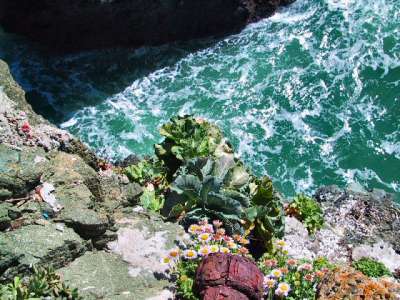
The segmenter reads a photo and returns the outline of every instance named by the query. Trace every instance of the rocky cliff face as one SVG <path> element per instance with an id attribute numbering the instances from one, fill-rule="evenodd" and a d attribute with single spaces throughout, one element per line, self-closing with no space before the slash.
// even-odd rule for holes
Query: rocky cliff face
<path id="1" fill-rule="evenodd" d="M 25 99 L 24 92 L 13 79 L 6 64 L 0 60 L 0 283 L 8 282 L 15 276 L 24 276 L 33 272 L 32 265 L 51 266 L 57 270 L 70 285 L 81 289 L 84 299 L 169 299 L 172 294 L 167 288 L 171 285 L 165 277 L 164 269 L 159 262 L 166 252 L 175 245 L 174 241 L 181 240 L 184 233 L 182 228 L 176 224 L 166 223 L 157 215 L 133 208 L 142 191 L 139 185 L 132 183 L 125 177 L 104 168 L 94 154 L 70 134 L 53 126 L 34 113 Z"/>
<path id="2" fill-rule="evenodd" d="M 53 126 L 32 111 L 24 96 L 24 92 L 13 79 L 6 63 L 0 60 L 0 283 L 9 281 L 16 275 L 23 276 L 31 274 L 33 265 L 52 266 L 70 286 L 78 288 L 84 299 L 138 299 L 163 300 L 173 298 L 172 284 L 168 279 L 165 267 L 158 262 L 176 243 L 187 242 L 183 229 L 178 224 L 165 222 L 159 215 L 145 211 L 136 205 L 142 189 L 138 184 L 132 183 L 123 175 L 113 172 L 85 146 L 68 133 Z M 313 258 L 323 255 L 336 262 L 347 263 L 365 256 L 381 261 L 395 274 L 400 274 L 400 208 L 387 193 L 379 190 L 369 192 L 355 189 L 341 190 L 336 187 L 322 187 L 314 197 L 321 203 L 324 213 L 325 227 L 310 237 L 304 225 L 292 217 L 286 217 L 285 239 L 289 246 L 289 254 L 296 258 Z M 230 293 L 244 294 L 226 285 L 222 290 L 208 289 L 207 294 L 212 300 L 215 295 Z M 320 293 L 337 292 L 337 288 L 328 281 Z"/>
<path id="3" fill-rule="evenodd" d="M 287 4 L 293 0 L 95 0 L 91 1 L 77 0 L 68 1 L 60 0 L 41 0 L 37 1 L 23 0 L 0 0 L 0 24 L 8 31 L 22 34 L 51 48 L 62 51 L 121 46 L 138 46 L 159 44 L 172 41 L 190 39 L 231 33 L 240 30 L 249 22 L 271 15 L 281 5 Z"/>

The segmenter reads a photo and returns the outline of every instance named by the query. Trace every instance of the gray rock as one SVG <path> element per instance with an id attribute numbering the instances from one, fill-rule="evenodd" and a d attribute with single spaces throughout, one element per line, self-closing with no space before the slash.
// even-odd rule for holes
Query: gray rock
<path id="1" fill-rule="evenodd" d="M 30 273 L 32 266 L 38 264 L 42 266 L 52 266 L 56 268 L 62 267 L 84 253 L 86 249 L 84 241 L 71 229 L 66 228 L 63 232 L 58 231 L 53 223 L 45 226 L 37 225 L 31 225 L 25 226 L 17 230 L 3 233 L 0 233 L 0 281 L 10 280 L 17 275 L 25 275 Z"/>
<path id="2" fill-rule="evenodd" d="M 26 101 L 25 97 L 25 93 L 21 87 L 16 83 L 11 74 L 10 70 L 8 66 L 5 62 L 0 59 L 0 96 L 2 107 L 6 112 L 12 111 L 9 109 L 12 107 L 17 110 L 24 111 L 28 116 L 33 123 L 46 122 L 43 118 L 34 113 L 30 104 Z"/>
<path id="3" fill-rule="evenodd" d="M 109 243 L 108 248 L 115 253 L 121 255 L 124 260 L 129 263 L 132 268 L 136 269 L 145 270 L 152 273 L 158 273 L 162 274 L 166 270 L 166 266 L 160 264 L 162 257 L 165 256 L 169 249 L 173 248 L 177 242 L 184 242 L 185 238 L 185 233 L 182 227 L 174 223 L 165 223 L 159 215 L 148 212 L 133 212 L 125 215 L 121 218 L 117 218 L 115 225 L 119 228 L 117 232 L 118 236 L 117 240 Z"/>
<path id="4" fill-rule="evenodd" d="M 99 182 L 100 191 L 101 205 L 109 211 L 113 211 L 121 207 L 132 205 L 137 203 L 139 197 L 143 191 L 142 187 L 136 183 L 132 183 L 126 182 L 126 176 L 116 175 L 111 169 L 106 171 L 100 171 Z"/>
<path id="5" fill-rule="evenodd" d="M 183 228 L 176 224 L 163 222 L 162 218 L 156 214 L 144 212 L 136 213 L 131 210 L 131 212 L 115 216 L 116 220 L 115 227 L 119 229 L 116 233 L 108 231 L 109 237 L 116 240 L 108 243 L 107 247 L 111 253 L 102 251 L 96 252 L 88 252 L 83 256 L 77 259 L 68 266 L 59 270 L 63 277 L 69 285 L 79 288 L 80 292 L 85 299 L 148 299 L 159 300 L 172 299 L 171 286 L 165 266 L 160 263 L 162 257 L 166 255 L 169 249 L 176 246 L 176 241 L 185 242 L 186 237 Z"/>
<path id="6" fill-rule="evenodd" d="M 119 255 L 102 251 L 97 252 L 89 252 L 77 259 L 68 266 L 57 271 L 62 277 L 68 285 L 78 288 L 81 296 L 88 300 L 95 299 L 107 299 L 112 300 L 133 299 L 137 300 L 148 299 L 162 294 L 164 297 L 159 299 L 167 300 L 172 297 L 172 293 L 163 289 L 170 284 L 165 280 L 156 280 L 152 273 L 144 271 L 136 273 L 131 270 L 129 264 L 123 261 Z"/>
<path id="7" fill-rule="evenodd" d="M 10 195 L 15 197 L 24 196 L 35 187 L 37 186 L 45 169 L 45 162 L 35 162 L 35 157 L 39 155 L 45 155 L 44 150 L 39 148 L 35 148 L 33 149 L 24 147 L 21 151 L 0 143 L 0 188 L 2 191 L 3 198 L 0 198 L 0 201 L 10 197 Z"/>
<path id="8" fill-rule="evenodd" d="M 105 233 L 100 236 L 92 238 L 93 245 L 96 249 L 101 250 L 106 248 L 108 243 L 117 239 L 118 238 L 118 234 L 116 232 L 109 230 L 108 229 Z"/>
<path id="9" fill-rule="evenodd" d="M 11 204 L 7 203 L 1 203 L 0 201 L 0 231 L 4 230 L 10 226 L 11 219 L 9 215 L 9 210 L 12 206 Z"/>
<path id="10" fill-rule="evenodd" d="M 348 250 L 346 246 L 342 244 L 343 233 L 339 230 L 328 225 L 316 232 L 314 236 L 310 236 L 305 226 L 298 220 L 292 217 L 285 217 L 285 241 L 287 242 L 288 246 L 289 255 L 296 259 L 300 259 L 304 258 L 309 259 L 314 259 L 318 257 L 326 257 L 330 260 L 339 263 L 347 262 L 349 258 Z"/>
<path id="11" fill-rule="evenodd" d="M 64 207 L 56 217 L 56 220 L 64 222 L 71 227 L 84 238 L 90 238 L 98 236 L 106 232 L 108 225 L 108 215 L 97 211 L 93 208 L 98 200 L 89 187 L 95 190 L 93 182 L 98 182 L 97 176 L 97 172 L 87 165 L 81 157 L 74 155 L 61 152 L 57 152 L 53 158 L 48 162 L 49 166 L 42 178 L 42 180 L 53 184 L 55 188 L 55 195 L 58 202 Z"/>
<path id="12" fill-rule="evenodd" d="M 368 243 L 372 244 L 382 240 L 391 244 L 396 252 L 400 254 L 400 206 L 396 203 L 391 195 L 381 190 L 374 190 L 370 192 L 361 193 L 350 190 L 341 190 L 334 186 L 320 188 L 316 193 L 315 198 L 322 204 L 324 211 L 324 217 L 326 222 L 336 228 L 340 229 L 343 233 L 343 243 L 347 244 L 358 245 Z"/>
<path id="13" fill-rule="evenodd" d="M 320 256 L 324 256 L 333 261 L 341 263 L 349 263 L 352 259 L 359 258 L 363 255 L 377 259 L 383 262 L 393 271 L 399 267 L 398 263 L 400 251 L 400 228 L 399 224 L 400 208 L 393 200 L 390 195 L 382 191 L 367 192 L 361 188 L 342 190 L 335 186 L 327 186 L 319 189 L 314 197 L 321 203 L 324 213 L 325 226 L 313 236 L 309 236 L 307 231 L 303 224 L 293 218 L 286 217 L 285 239 L 288 243 L 289 254 L 297 258 L 305 257 L 310 259 Z"/>

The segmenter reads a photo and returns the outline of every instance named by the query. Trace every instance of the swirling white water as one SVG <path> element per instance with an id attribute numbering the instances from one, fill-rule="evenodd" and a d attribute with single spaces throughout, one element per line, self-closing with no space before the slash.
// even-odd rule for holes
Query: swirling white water
<path id="1" fill-rule="evenodd" d="M 319 185 L 336 184 L 343 186 L 356 181 L 367 188 L 378 187 L 400 195 L 400 0 L 299 0 L 291 6 L 282 9 L 272 17 L 249 26 L 240 33 L 221 40 L 206 40 L 133 50 L 98 51 L 63 57 L 47 58 L 25 42 L 5 34 L 1 34 L 0 55 L 10 62 L 14 74 L 28 91 L 28 95 L 38 111 L 78 136 L 101 153 L 113 158 L 121 158 L 131 153 L 152 154 L 152 144 L 160 140 L 157 128 L 175 114 L 191 113 L 210 119 L 220 126 L 236 147 L 237 151 L 257 174 L 268 173 L 285 195 L 290 196 L 297 192 L 312 193 Z"/>

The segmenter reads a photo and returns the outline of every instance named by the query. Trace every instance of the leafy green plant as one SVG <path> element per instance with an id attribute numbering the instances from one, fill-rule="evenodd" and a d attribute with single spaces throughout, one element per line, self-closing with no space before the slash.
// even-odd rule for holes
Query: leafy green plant
<path id="1" fill-rule="evenodd" d="M 318 202 L 311 198 L 303 194 L 301 194 L 296 196 L 286 209 L 286 213 L 291 216 L 294 216 L 304 224 L 308 231 L 308 232 L 312 234 L 323 227 L 324 223 L 323 212 Z"/>
<path id="2" fill-rule="evenodd" d="M 166 212 L 170 218 L 171 217 L 180 219 L 189 224 L 195 223 L 204 218 L 219 219 L 225 223 L 226 227 L 229 232 L 237 232 L 241 230 L 240 222 L 246 208 L 250 206 L 250 201 L 248 187 L 250 176 L 242 164 L 231 155 L 224 155 L 217 159 L 209 158 L 197 158 L 189 161 L 179 170 L 179 174 L 174 181 L 171 186 L 172 193 L 168 196 L 167 201 L 168 206 Z"/>
<path id="3" fill-rule="evenodd" d="M 5 285 L 0 285 L 0 299 L 5 300 L 23 300 L 27 299 L 31 300 L 38 299 L 42 299 L 46 297 L 53 299 L 67 299 L 69 300 L 82 299 L 79 295 L 77 289 L 72 289 L 64 284 L 61 280 L 59 275 L 54 272 L 51 268 L 34 268 L 34 274 L 26 281 L 22 281 L 19 277 L 15 277 L 13 282 Z"/>
<path id="4" fill-rule="evenodd" d="M 261 244 L 262 250 L 270 250 L 272 246 L 271 244 L 273 238 L 282 238 L 284 234 L 284 219 L 283 206 L 279 196 L 277 194 L 273 187 L 271 179 L 267 177 L 264 177 L 260 180 L 255 180 L 252 190 L 253 196 L 251 200 L 251 206 L 245 210 L 245 217 L 246 221 L 245 226 L 247 235 L 251 233 L 251 239 Z"/>
<path id="5" fill-rule="evenodd" d="M 143 194 L 139 197 L 140 205 L 147 209 L 157 212 L 158 212 L 163 208 L 165 200 L 164 195 L 157 195 L 153 185 L 152 184 L 148 184 L 144 189 Z"/>
<path id="6" fill-rule="evenodd" d="M 180 219 L 187 224 L 195 223 L 204 218 L 217 219 L 223 220 L 229 233 L 244 233 L 244 228 L 254 244 L 259 243 L 262 252 L 269 248 L 272 238 L 281 238 L 284 233 L 284 219 L 283 206 L 279 196 L 273 188 L 272 182 L 267 176 L 259 180 L 253 178 L 241 163 L 230 154 L 225 154 L 217 158 L 199 158 L 187 161 L 185 165 L 180 168 L 177 176 L 171 187 L 172 192 L 168 197 L 166 203 L 168 216 Z"/>
<path id="7" fill-rule="evenodd" d="M 142 185 L 149 183 L 151 183 L 162 188 L 166 186 L 166 170 L 161 161 L 155 160 L 149 160 L 145 159 L 137 163 L 138 164 L 131 165 L 125 168 L 125 173 L 129 179 Z"/>
<path id="8" fill-rule="evenodd" d="M 176 273 L 177 279 L 177 299 L 193 300 L 197 300 L 199 299 L 195 294 L 193 290 L 196 270 L 199 264 L 199 261 L 181 260 L 177 265 Z"/>
<path id="9" fill-rule="evenodd" d="M 391 276 L 391 273 L 389 269 L 382 263 L 371 258 L 365 257 L 364 257 L 359 260 L 352 263 L 352 266 L 357 270 L 361 272 L 365 275 L 370 277 L 377 278 L 384 276 Z"/>
<path id="10" fill-rule="evenodd" d="M 17 300 L 28 299 L 29 294 L 27 289 L 23 284 L 21 278 L 17 277 L 15 277 L 12 283 L 7 284 L 5 285 L 1 285 L 0 283 L 0 299 L 9 300 Z"/>
<path id="11" fill-rule="evenodd" d="M 282 202 L 273 187 L 271 180 L 266 177 L 259 180 L 250 175 L 241 162 L 234 157 L 231 146 L 225 141 L 221 132 L 216 126 L 206 121 L 197 119 L 191 116 L 173 117 L 170 122 L 161 127 L 160 133 L 166 138 L 161 144 L 155 145 L 156 154 L 169 170 L 167 178 L 171 183 L 171 191 L 166 198 L 163 214 L 172 218 L 176 218 L 189 225 L 203 218 L 219 219 L 224 222 L 228 231 L 242 233 L 247 229 L 247 233 L 251 233 L 251 239 L 259 241 L 264 251 L 274 237 L 282 237 L 284 230 L 284 218 Z"/>
<path id="12" fill-rule="evenodd" d="M 160 130 L 160 134 L 165 137 L 164 141 L 160 144 L 155 144 L 155 151 L 157 156 L 165 163 L 169 170 L 169 174 L 171 177 L 184 161 L 190 159 L 198 157 L 205 157 L 213 155 L 221 143 L 223 143 L 223 137 L 222 133 L 218 127 L 208 122 L 201 119 L 197 119 L 188 115 L 182 117 L 178 116 L 171 119 L 170 122 L 163 125 Z M 230 147 L 225 144 L 226 149 Z M 231 151 L 229 148 L 227 151 Z"/>
<path id="13" fill-rule="evenodd" d="M 166 177 L 166 169 L 161 161 L 157 160 L 146 159 L 141 161 L 136 164 L 128 166 L 125 170 L 125 174 L 127 175 L 129 179 L 140 184 L 144 187 L 143 192 L 139 199 L 140 205 L 147 209 L 157 212 L 161 210 L 164 204 L 164 192 L 168 184 Z"/>

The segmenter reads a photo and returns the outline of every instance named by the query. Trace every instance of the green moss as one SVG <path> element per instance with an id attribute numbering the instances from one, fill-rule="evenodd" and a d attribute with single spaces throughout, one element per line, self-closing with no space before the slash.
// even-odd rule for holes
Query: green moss
<path id="1" fill-rule="evenodd" d="M 371 258 L 364 257 L 359 260 L 354 262 L 353 262 L 352 266 L 357 270 L 370 277 L 378 278 L 386 275 L 390 276 L 392 274 L 391 273 L 387 267 L 382 263 L 375 260 Z"/>

